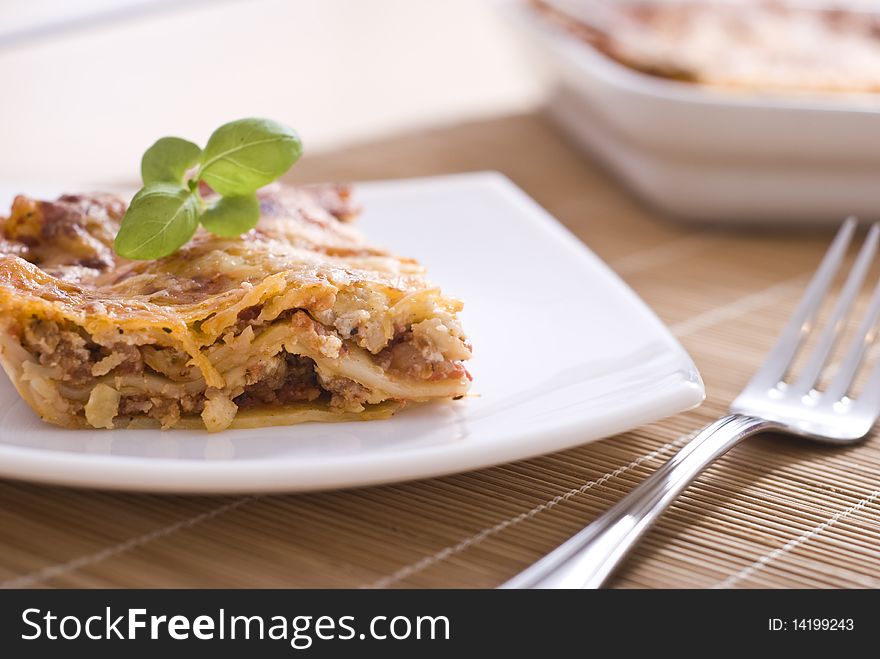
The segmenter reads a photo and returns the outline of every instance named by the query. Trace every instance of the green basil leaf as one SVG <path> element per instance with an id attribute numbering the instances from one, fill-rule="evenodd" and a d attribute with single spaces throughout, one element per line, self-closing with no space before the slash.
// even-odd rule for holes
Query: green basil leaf
<path id="1" fill-rule="evenodd" d="M 239 196 L 221 197 L 204 212 L 201 217 L 201 223 L 208 230 L 217 235 L 224 237 L 235 237 L 252 229 L 258 222 L 260 215 L 260 207 L 256 195 L 252 194 L 247 196 Z"/>
<path id="2" fill-rule="evenodd" d="M 178 185 L 166 183 L 151 183 L 139 191 L 132 200 L 123 218 L 115 240 L 114 248 L 119 255 L 131 259 L 157 259 L 172 253 L 188 241 L 193 235 L 198 225 L 200 208 L 198 197 L 191 191 Z"/>
<path id="3" fill-rule="evenodd" d="M 142 178 L 145 185 L 156 182 L 181 183 L 187 170 L 199 163 L 201 150 L 196 144 L 177 137 L 163 137 L 153 144 L 143 155 L 141 165 Z"/>
<path id="4" fill-rule="evenodd" d="M 279 123 L 267 119 L 249 118 L 225 124 L 213 133 L 202 153 L 199 177 L 222 196 L 244 196 L 273 181 L 287 171 L 301 155 L 302 145 L 295 131 Z"/>

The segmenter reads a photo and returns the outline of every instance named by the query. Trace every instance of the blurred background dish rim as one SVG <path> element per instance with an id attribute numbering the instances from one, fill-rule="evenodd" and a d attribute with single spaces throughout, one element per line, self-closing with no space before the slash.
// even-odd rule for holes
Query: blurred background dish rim
<path id="1" fill-rule="evenodd" d="M 556 76 L 556 92 L 545 105 L 549 115 L 580 148 L 598 159 L 642 201 L 672 218 L 708 224 L 792 227 L 838 223 L 852 213 L 868 220 L 880 219 L 880 187 L 876 182 L 880 153 L 865 135 L 880 130 L 880 93 L 871 99 L 877 109 L 836 100 L 833 104 L 798 97 L 731 94 L 639 73 L 615 61 L 540 16 L 522 0 L 504 5 L 513 24 L 525 32 L 544 54 Z"/>
<path id="2" fill-rule="evenodd" d="M 626 65 L 604 53 L 562 27 L 551 22 L 525 0 L 498 3 L 512 20 L 553 47 L 607 80 L 634 92 L 646 95 L 664 97 L 670 100 L 714 106 L 738 106 L 789 111 L 807 111 L 880 114 L 880 92 L 820 92 L 813 90 L 794 93 L 777 90 L 759 91 L 751 89 L 715 87 L 696 82 L 686 82 L 648 74 Z M 637 4 L 631 0 L 623 0 L 624 3 Z"/>

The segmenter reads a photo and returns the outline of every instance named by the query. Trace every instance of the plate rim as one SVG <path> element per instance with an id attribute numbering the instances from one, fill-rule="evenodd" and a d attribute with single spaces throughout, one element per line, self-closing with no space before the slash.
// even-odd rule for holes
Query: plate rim
<path id="1" fill-rule="evenodd" d="M 464 184 L 488 188 L 522 208 L 522 218 L 539 225 L 614 290 L 613 295 L 625 300 L 651 328 L 677 361 L 680 379 L 631 412 L 625 422 L 604 421 L 598 434 L 585 431 L 583 418 L 554 429 L 552 438 L 534 442 L 535 431 L 526 431 L 512 435 L 486 455 L 478 455 L 486 445 L 457 443 L 453 452 L 448 444 L 421 447 L 413 452 L 368 453 L 352 458 L 308 458 L 310 473 L 298 473 L 299 480 L 293 480 L 290 460 L 273 461 L 249 459 L 217 461 L 88 454 L 34 449 L 0 443 L 0 477 L 21 481 L 106 490 L 187 494 L 243 494 L 300 492 L 351 488 L 436 477 L 527 459 L 597 441 L 697 407 L 706 398 L 702 379 L 692 359 L 654 312 L 620 277 L 569 230 L 505 175 L 491 170 L 434 176 L 354 182 L 354 189 L 406 188 L 411 193 L 420 187 L 458 189 Z M 419 456 L 415 466 L 412 455 Z M 325 473 L 332 466 L 333 474 Z"/>

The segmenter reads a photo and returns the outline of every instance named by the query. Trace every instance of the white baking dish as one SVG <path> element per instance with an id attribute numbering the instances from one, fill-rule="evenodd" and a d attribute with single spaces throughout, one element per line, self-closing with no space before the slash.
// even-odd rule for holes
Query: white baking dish
<path id="1" fill-rule="evenodd" d="M 880 94 L 789 95 L 730 92 L 651 77 L 622 66 L 550 22 L 522 2 L 508 4 L 508 13 L 538 42 L 558 76 L 557 90 L 550 100 L 549 112 L 578 143 L 597 155 L 643 199 L 664 212 L 693 220 L 765 223 L 838 223 L 844 215 L 855 214 L 865 220 L 880 220 Z"/>

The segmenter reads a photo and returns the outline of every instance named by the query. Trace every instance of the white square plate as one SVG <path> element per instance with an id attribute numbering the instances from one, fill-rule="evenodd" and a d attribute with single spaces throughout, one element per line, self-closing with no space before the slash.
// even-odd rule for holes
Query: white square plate
<path id="1" fill-rule="evenodd" d="M 507 179 L 493 172 L 446 177 L 360 184 L 355 189 L 366 210 L 360 224 L 369 238 L 399 253 L 416 257 L 428 267 L 430 277 L 446 291 L 466 301 L 463 324 L 474 346 L 472 396 L 456 402 L 411 406 L 390 419 L 370 422 L 311 424 L 253 430 L 231 430 L 216 434 L 185 430 L 65 430 L 45 424 L 34 415 L 5 377 L 0 377 L 0 476 L 78 486 L 148 491 L 218 493 L 315 490 L 414 479 L 474 469 L 563 449 L 615 434 L 698 405 L 705 394 L 700 377 L 689 357 L 644 303 L 572 235 Z"/>

